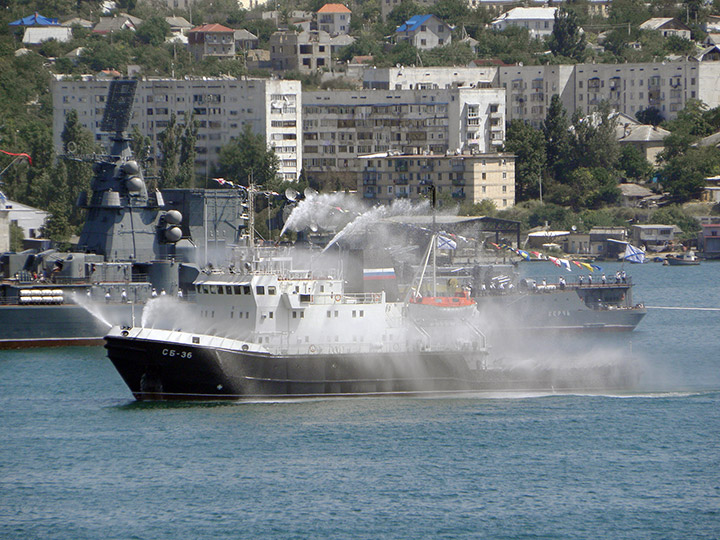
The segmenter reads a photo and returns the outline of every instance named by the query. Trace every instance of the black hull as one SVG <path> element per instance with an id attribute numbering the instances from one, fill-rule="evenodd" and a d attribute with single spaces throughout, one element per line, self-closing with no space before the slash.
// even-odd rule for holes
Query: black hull
<path id="1" fill-rule="evenodd" d="M 441 395 L 503 390 L 514 391 L 586 391 L 630 388 L 638 375 L 626 368 L 608 367 L 592 373 L 571 369 L 500 369 L 483 367 L 483 355 L 468 351 L 373 353 L 357 354 L 275 355 L 184 345 L 141 339 L 106 336 L 106 346 L 109 357 L 138 401 L 179 400 L 222 400 L 320 397 Z"/>

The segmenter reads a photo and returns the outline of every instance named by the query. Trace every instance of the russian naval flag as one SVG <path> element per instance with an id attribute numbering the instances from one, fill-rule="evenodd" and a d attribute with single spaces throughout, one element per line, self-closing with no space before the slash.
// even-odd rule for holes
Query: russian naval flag
<path id="1" fill-rule="evenodd" d="M 377 280 L 394 279 L 396 278 L 394 268 L 390 268 L 368 269 L 363 269 L 363 280 Z"/>

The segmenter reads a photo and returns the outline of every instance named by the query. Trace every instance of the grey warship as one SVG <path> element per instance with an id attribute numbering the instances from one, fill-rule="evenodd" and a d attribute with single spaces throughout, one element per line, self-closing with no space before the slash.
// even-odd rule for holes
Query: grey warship
<path id="1" fill-rule="evenodd" d="M 192 284 L 202 267 L 211 264 L 222 265 L 226 248 L 237 241 L 245 209 L 241 196 L 237 191 L 192 189 L 150 190 L 142 166 L 135 158 L 126 134 L 137 81 L 111 81 L 101 130 L 112 134 L 107 154 L 65 157 L 93 163 L 94 171 L 90 194 L 79 197 L 78 205 L 88 211 L 76 251 L 68 254 L 52 250 L 1 254 L 0 262 L 0 348 L 102 344 L 102 338 L 113 324 L 130 324 L 149 298 L 164 294 L 191 298 L 195 289 Z"/>

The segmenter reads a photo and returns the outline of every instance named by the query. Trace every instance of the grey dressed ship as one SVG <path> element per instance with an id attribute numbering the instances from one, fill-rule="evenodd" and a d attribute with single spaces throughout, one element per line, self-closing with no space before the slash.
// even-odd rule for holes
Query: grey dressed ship
<path id="1" fill-rule="evenodd" d="M 133 155 L 126 132 L 137 81 L 112 81 L 101 129 L 113 134 L 107 154 L 69 157 L 93 163 L 94 171 L 90 195 L 81 196 L 78 204 L 88 212 L 76 251 L 69 253 L 29 250 L 19 253 L 4 253 L 0 258 L 0 348 L 85 344 L 102 344 L 102 338 L 113 324 L 131 324 L 147 300 L 157 295 L 192 297 L 194 281 L 201 267 L 211 264 L 222 265 L 227 246 L 237 242 L 246 207 L 238 191 L 222 190 L 183 189 L 149 190 L 142 167 Z"/>

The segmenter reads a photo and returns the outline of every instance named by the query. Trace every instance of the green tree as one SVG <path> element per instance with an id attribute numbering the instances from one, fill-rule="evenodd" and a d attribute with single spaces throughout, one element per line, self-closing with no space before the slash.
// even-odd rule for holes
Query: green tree
<path id="1" fill-rule="evenodd" d="M 233 139 L 221 148 L 216 173 L 221 177 L 246 186 L 252 180 L 255 184 L 264 185 L 276 178 L 278 168 L 278 160 L 274 150 L 268 149 L 263 135 L 253 133 L 249 124 L 245 124 L 242 131 L 238 137 Z"/>
<path id="2" fill-rule="evenodd" d="M 142 162 L 146 160 L 150 157 L 151 139 L 140 131 L 135 124 L 130 135 L 131 141 L 130 143 L 133 154 L 138 161 Z"/>
<path id="3" fill-rule="evenodd" d="M 170 34 L 170 25 L 164 18 L 158 15 L 154 15 L 142 22 L 137 28 L 135 34 L 137 41 L 142 44 L 157 47 L 161 45 L 165 42 L 165 38 Z"/>
<path id="4" fill-rule="evenodd" d="M 411 0 L 402 0 L 402 2 L 398 5 L 388 14 L 387 19 L 388 24 L 391 25 L 393 30 L 404 23 L 413 16 L 423 14 L 423 9 L 417 4 Z"/>
<path id="5" fill-rule="evenodd" d="M 346 62 L 352 59 L 354 56 L 369 55 L 375 56 L 382 53 L 382 46 L 375 36 L 369 32 L 362 32 L 357 37 L 355 41 L 351 44 L 342 48 L 338 53 L 338 58 L 341 60 Z"/>
<path id="6" fill-rule="evenodd" d="M 570 139 L 571 143 L 571 161 L 572 167 L 579 167 L 612 169 L 616 166 L 619 153 L 619 149 L 615 134 L 616 122 L 607 103 L 602 103 L 597 111 L 583 118 L 577 111 L 573 121 L 573 135 Z"/>
<path id="7" fill-rule="evenodd" d="M 174 187 L 178 187 L 179 183 L 179 174 L 180 152 L 182 128 L 177 122 L 176 116 L 173 111 L 168 125 L 164 131 L 159 134 L 158 139 L 158 146 L 161 153 L 160 188 L 162 189 Z"/>
<path id="8" fill-rule="evenodd" d="M 10 250 L 15 252 L 19 252 L 23 250 L 24 230 L 16 223 L 11 221 L 10 226 Z"/>
<path id="9" fill-rule="evenodd" d="M 495 216 L 497 213 L 497 208 L 494 202 L 489 199 L 484 199 L 478 203 L 474 203 L 472 204 L 467 202 L 462 204 L 459 209 L 459 215 L 472 216 Z"/>
<path id="10" fill-rule="evenodd" d="M 569 123 L 567 117 L 566 111 L 558 94 L 552 96 L 543 125 L 543 132 L 545 136 L 546 154 L 547 163 L 554 178 L 561 178 L 567 163 L 570 149 Z"/>
<path id="11" fill-rule="evenodd" d="M 71 226 L 78 228 L 84 220 L 79 208 L 74 204 L 81 192 L 88 192 L 93 174 L 92 165 L 88 162 L 69 160 L 65 165 L 67 172 L 67 178 L 58 177 L 57 182 L 58 188 L 64 185 L 65 196 L 64 205 L 70 209 L 61 211 L 55 208 L 54 212 L 58 214 L 58 219 L 67 215 Z M 98 149 L 91 133 L 79 123 L 77 111 L 73 109 L 66 114 L 64 127 L 61 137 L 64 153 L 69 154 L 75 154 L 86 155 L 95 153 Z M 62 173 L 62 169 L 58 169 L 58 173 Z"/>
<path id="12" fill-rule="evenodd" d="M 694 147 L 687 149 L 685 153 L 676 155 L 669 159 L 661 171 L 661 175 L 663 188 L 667 190 L 672 198 L 679 203 L 698 198 L 704 189 L 705 183 L 705 178 L 720 173 L 720 151 L 714 147 Z"/>
<path id="13" fill-rule="evenodd" d="M 515 192 L 517 202 L 540 197 L 541 184 L 546 165 L 546 156 L 545 139 L 542 132 L 520 120 L 512 120 L 507 127 L 505 145 L 505 151 L 516 155 L 515 168 L 515 177 L 516 181 Z"/>
<path id="14" fill-rule="evenodd" d="M 562 5 L 556 10 L 553 30 L 549 40 L 550 49 L 553 55 L 572 59 L 576 61 L 580 62 L 584 59 L 586 46 L 584 34 L 581 31 L 577 14 L 572 10 Z"/>
<path id="15" fill-rule="evenodd" d="M 195 162 L 197 153 L 195 148 L 197 139 L 198 129 L 198 123 L 191 114 L 186 113 L 184 120 L 184 128 L 180 142 L 180 158 L 178 178 L 179 178 L 179 185 L 183 187 L 195 187 Z"/>
<path id="16" fill-rule="evenodd" d="M 636 118 L 640 123 L 649 125 L 658 126 L 664 121 L 664 117 L 659 109 L 655 107 L 649 107 L 645 109 L 638 110 L 636 114 Z"/>
<path id="17" fill-rule="evenodd" d="M 634 146 L 630 145 L 624 145 L 621 151 L 618 162 L 619 169 L 624 172 L 626 178 L 636 182 L 644 182 L 649 179 L 653 171 L 653 167 L 648 161 L 640 150 Z"/>
<path id="18" fill-rule="evenodd" d="M 682 38 L 678 36 L 673 35 L 666 37 L 665 41 L 664 48 L 667 53 L 671 54 L 688 56 L 694 54 L 696 50 L 694 42 L 688 39 Z"/>
<path id="19" fill-rule="evenodd" d="M 671 225 L 676 225 L 682 229 L 683 235 L 687 238 L 695 238 L 697 233 L 701 228 L 697 220 L 686 213 L 680 205 L 673 204 L 665 206 L 654 211 L 650 216 L 652 223 Z"/>
<path id="20" fill-rule="evenodd" d="M 435 15 L 449 24 L 455 26 L 462 24 L 466 20 L 470 13 L 468 3 L 463 0 L 440 0 L 430 7 L 428 12 Z"/>
<path id="21" fill-rule="evenodd" d="M 633 27 L 637 27 L 645 21 L 651 18 L 651 14 L 647 7 L 647 4 L 642 0 L 614 0 L 610 6 L 608 22 L 612 25 L 628 25 Z"/>

